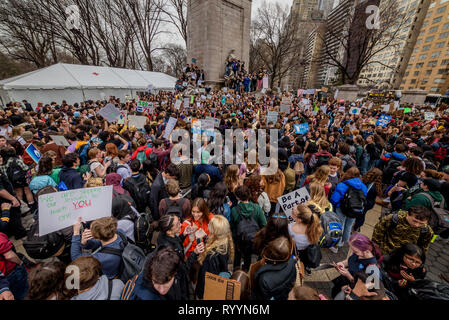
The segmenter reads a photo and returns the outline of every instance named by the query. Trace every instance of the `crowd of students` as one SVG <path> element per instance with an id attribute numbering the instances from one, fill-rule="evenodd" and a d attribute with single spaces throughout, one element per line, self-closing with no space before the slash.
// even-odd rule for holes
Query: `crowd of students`
<path id="1" fill-rule="evenodd" d="M 193 96 L 192 105 L 174 108 L 176 100 L 184 98 L 179 91 L 148 94 L 140 98 L 155 103 L 154 114 L 137 112 L 136 100 L 124 103 L 112 96 L 108 101 L 88 101 L 73 105 L 53 103 L 31 111 L 17 102 L 8 104 L 0 113 L 0 300 L 204 300 L 206 289 L 206 272 L 242 282 L 241 300 L 412 300 L 418 298 L 419 289 L 436 284 L 426 279 L 426 254 L 436 237 L 448 238 L 449 234 L 447 203 L 449 199 L 449 118 L 446 112 L 414 106 L 411 113 L 397 115 L 384 127 L 375 125 L 382 112 L 360 102 L 319 101 L 308 96 L 310 104 L 292 93 L 243 93 L 238 88 L 225 92 L 213 90 L 205 100 L 200 93 Z M 40 196 L 62 191 L 113 185 L 113 197 L 111 217 L 86 222 L 80 217 L 72 227 L 41 237 L 38 232 L 38 202 Z M 170 153 L 179 141 L 163 138 L 170 116 L 178 119 L 176 128 L 191 132 L 193 119 L 209 117 L 219 118 L 218 133 L 230 129 L 241 129 L 245 134 L 245 150 L 241 164 L 211 164 L 212 155 L 203 147 L 214 143 L 214 137 L 203 135 L 200 164 L 180 153 L 176 164 Z M 268 164 L 253 164 L 249 160 L 257 151 L 248 149 L 249 131 L 260 129 L 279 129 L 278 170 L 272 175 L 263 174 Z M 349 246 L 349 259 L 331 265 L 341 275 L 333 281 L 332 297 L 304 285 L 305 274 L 320 266 L 324 249 L 332 255 Z M 131 114 L 148 116 L 147 123 L 143 129 L 108 122 L 97 113 L 109 102 Z M 281 211 L 278 201 L 279 197 L 305 187 L 310 199 L 292 209 L 291 214 Z M 360 233 L 366 216 L 377 204 L 385 208 L 371 238 Z M 268 111 L 278 111 L 284 97 L 291 100 L 291 108 L 289 114 L 279 113 L 278 121 L 267 120 Z M 34 163 L 25 150 L 32 143 L 43 154 L 38 164 Z M 79 287 L 72 287 L 68 284 L 73 269 L 79 270 Z M 444 281 L 448 281 L 448 275 L 442 274 L 442 281 L 432 291 L 443 298 Z M 12 241 L 22 239 L 27 255 L 17 252 Z M 51 136 L 64 136 L 70 145 L 66 148 L 55 142 Z M 377 269 L 380 280 L 375 288 L 367 284 Z M 296 125 L 309 124 L 308 133 L 298 135 Z M 33 224 L 27 230 L 22 224 L 27 215 L 33 215 Z M 425 120 L 423 111 L 435 111 L 435 120 Z M 362 113 L 352 115 L 347 112 L 354 106 L 360 106 Z"/>

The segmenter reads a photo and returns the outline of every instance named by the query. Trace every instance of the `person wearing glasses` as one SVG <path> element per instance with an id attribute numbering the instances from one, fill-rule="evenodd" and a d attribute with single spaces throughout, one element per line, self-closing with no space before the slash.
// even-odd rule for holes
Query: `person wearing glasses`
<path id="1" fill-rule="evenodd" d="M 426 257 L 424 250 L 418 246 L 412 243 L 407 243 L 400 248 L 389 255 L 385 255 L 382 264 L 383 264 L 384 276 L 383 280 L 386 288 L 397 296 L 399 300 L 407 300 L 408 296 L 408 291 L 409 285 L 417 280 L 420 280 L 425 278 L 427 272 L 424 266 L 425 265 Z"/>

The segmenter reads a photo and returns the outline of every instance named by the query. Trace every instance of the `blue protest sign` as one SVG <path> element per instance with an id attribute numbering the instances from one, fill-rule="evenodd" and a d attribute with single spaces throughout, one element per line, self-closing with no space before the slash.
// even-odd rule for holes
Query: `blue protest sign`
<path id="1" fill-rule="evenodd" d="M 392 117 L 390 116 L 385 115 L 381 115 L 379 119 L 376 124 L 378 126 L 385 127 L 389 126 L 388 125 L 392 119 Z"/>
<path id="2" fill-rule="evenodd" d="M 306 134 L 309 130 L 309 124 L 307 123 L 299 125 L 294 125 L 295 133 L 301 135 L 302 135 Z"/>
<path id="3" fill-rule="evenodd" d="M 30 146 L 25 150 L 30 157 L 32 158 L 35 163 L 39 163 L 40 160 L 42 156 L 38 149 L 32 144 L 30 144 Z"/>

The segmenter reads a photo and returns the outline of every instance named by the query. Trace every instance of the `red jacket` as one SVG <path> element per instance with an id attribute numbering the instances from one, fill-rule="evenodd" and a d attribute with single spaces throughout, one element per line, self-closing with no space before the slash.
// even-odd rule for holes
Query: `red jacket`
<path id="1" fill-rule="evenodd" d="M 153 149 L 146 146 L 142 146 L 144 147 L 139 147 L 136 152 L 132 155 L 131 160 L 135 160 L 140 152 L 145 151 L 146 157 L 148 159 L 150 154 L 153 152 Z"/>

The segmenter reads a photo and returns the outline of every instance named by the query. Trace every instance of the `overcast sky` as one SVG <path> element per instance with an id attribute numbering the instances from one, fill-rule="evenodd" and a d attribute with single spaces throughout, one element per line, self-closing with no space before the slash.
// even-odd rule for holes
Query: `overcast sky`
<path id="1" fill-rule="evenodd" d="M 264 1 L 268 3 L 275 3 L 277 2 L 283 5 L 288 5 L 290 8 L 294 0 L 253 0 L 252 3 L 252 19 L 256 18 L 257 13 L 257 9 L 261 7 Z M 171 43 L 171 42 L 183 45 L 184 41 L 183 41 L 181 36 L 177 33 L 175 28 L 171 26 L 167 26 L 166 29 L 170 31 L 173 34 L 165 34 L 163 37 L 163 43 Z"/>

